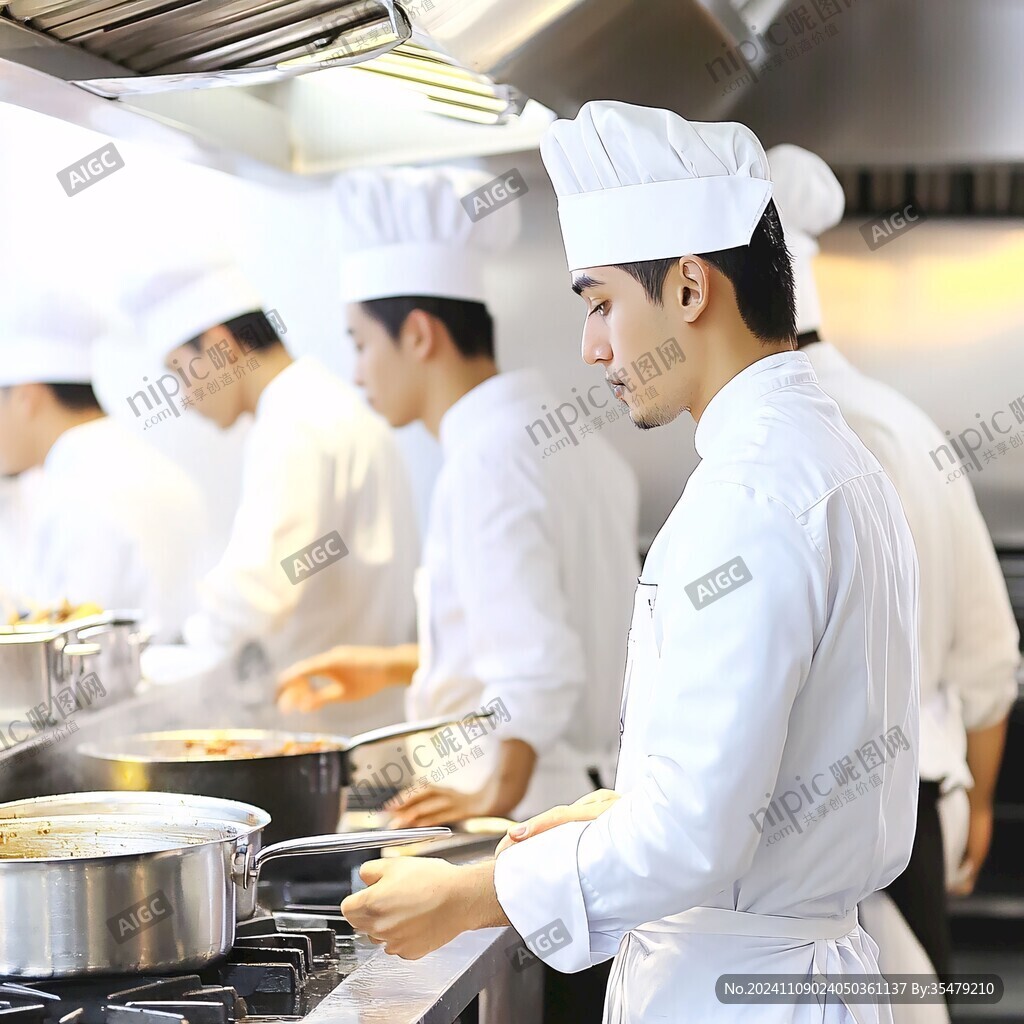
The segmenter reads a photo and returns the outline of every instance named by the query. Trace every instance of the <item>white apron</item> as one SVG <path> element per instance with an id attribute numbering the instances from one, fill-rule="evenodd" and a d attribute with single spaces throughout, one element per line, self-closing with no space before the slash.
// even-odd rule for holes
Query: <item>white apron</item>
<path id="1" fill-rule="evenodd" d="M 689 1024 L 701 1024 L 713 1020 L 767 1024 L 892 1024 L 891 1010 L 886 1004 L 852 1003 L 847 1006 L 830 999 L 827 1004 L 722 1004 L 713 993 L 720 974 L 802 974 L 806 976 L 877 973 L 877 945 L 859 925 L 855 909 L 843 919 L 805 919 L 763 915 L 710 907 L 697 907 L 636 928 L 625 936 L 616 955 L 607 990 L 604 1024 Z M 616 787 L 620 792 L 631 788 L 644 768 L 644 752 L 634 747 L 642 730 L 629 728 L 630 714 L 651 700 L 643 681 L 656 678 L 659 649 L 654 629 L 653 613 L 658 586 L 639 582 L 637 588 L 627 647 L 627 658 L 620 715 L 621 742 Z M 708 998 L 701 1004 L 693 999 L 693 977 L 706 977 Z"/>

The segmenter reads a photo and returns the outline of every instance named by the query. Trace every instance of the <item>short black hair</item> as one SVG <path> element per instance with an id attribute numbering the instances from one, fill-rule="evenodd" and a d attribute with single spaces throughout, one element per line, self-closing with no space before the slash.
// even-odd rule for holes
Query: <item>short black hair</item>
<path id="1" fill-rule="evenodd" d="M 719 270 L 733 285 L 740 314 L 748 329 L 763 342 L 783 342 L 796 336 L 795 298 L 791 256 L 786 245 L 775 203 L 770 199 L 748 245 L 696 255 Z M 680 257 L 615 265 L 633 277 L 644 287 L 651 302 L 660 307 L 665 280 L 671 267 L 677 264 Z"/>
<path id="2" fill-rule="evenodd" d="M 494 331 L 493 320 L 486 306 L 482 302 L 431 296 L 403 296 L 369 300 L 360 303 L 365 312 L 383 325 L 393 340 L 397 340 L 400 330 L 410 314 L 418 309 L 441 321 L 449 332 L 459 352 L 466 358 L 481 357 L 494 358 Z"/>
<path id="3" fill-rule="evenodd" d="M 232 318 L 222 323 L 239 343 L 240 347 L 244 346 L 247 351 L 258 351 L 268 349 L 274 345 L 283 344 L 263 310 L 254 310 Z M 198 351 L 201 349 L 200 335 L 190 339 L 185 343 Z"/>
<path id="4" fill-rule="evenodd" d="M 45 386 L 50 388 L 58 403 L 64 408 L 71 411 L 102 410 L 92 385 L 87 383 L 49 383 Z"/>

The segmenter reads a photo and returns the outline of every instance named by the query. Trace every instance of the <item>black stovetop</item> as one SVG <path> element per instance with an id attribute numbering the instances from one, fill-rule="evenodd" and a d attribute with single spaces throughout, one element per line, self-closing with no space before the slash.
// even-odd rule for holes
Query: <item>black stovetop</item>
<path id="1" fill-rule="evenodd" d="M 0 978 L 0 1024 L 226 1024 L 300 1020 L 341 984 L 351 969 L 352 931 L 340 915 L 337 902 L 297 904 L 289 899 L 281 911 L 238 924 L 235 944 L 227 957 L 202 972 L 163 976 L 145 975 L 38 981 Z"/>

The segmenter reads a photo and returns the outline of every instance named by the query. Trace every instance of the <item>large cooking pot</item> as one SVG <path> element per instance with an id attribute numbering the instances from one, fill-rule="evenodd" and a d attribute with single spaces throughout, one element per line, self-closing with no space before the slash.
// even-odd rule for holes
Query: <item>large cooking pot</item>
<path id="1" fill-rule="evenodd" d="M 167 793 L 96 792 L 76 793 L 0 804 L 0 906 L 4 917 L 0 933 L 0 975 L 38 979 L 131 973 L 160 973 L 201 970 L 228 952 L 234 943 L 236 920 L 254 915 L 257 877 L 263 865 L 276 858 L 377 848 L 451 835 L 447 828 L 420 828 L 311 837 L 263 847 L 261 834 L 271 819 L 260 807 L 224 800 Z"/>
<path id="2" fill-rule="evenodd" d="M 481 712 L 459 718 L 443 717 L 391 726 L 348 738 L 333 735 L 256 729 L 197 729 L 147 733 L 78 746 L 85 784 L 89 789 L 182 792 L 229 799 L 268 808 L 273 823 L 266 831 L 267 843 L 335 831 L 348 803 L 348 786 L 356 768 L 351 754 L 361 747 L 433 732 L 443 727 L 490 718 L 493 713 Z M 364 792 L 379 794 L 378 804 L 391 794 L 385 788 L 399 775 L 371 779 Z M 394 763 L 399 767 L 401 746 L 395 745 Z"/>

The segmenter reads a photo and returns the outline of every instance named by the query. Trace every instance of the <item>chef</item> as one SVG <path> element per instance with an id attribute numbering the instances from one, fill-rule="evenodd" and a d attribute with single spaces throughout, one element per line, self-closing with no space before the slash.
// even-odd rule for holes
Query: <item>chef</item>
<path id="1" fill-rule="evenodd" d="M 42 471 L 38 467 L 21 474 L 0 476 L 0 601 L 4 605 L 0 610 L 0 624 L 16 613 L 15 596 L 26 592 L 28 575 L 24 564 L 26 538 L 30 527 L 32 495 Z"/>
<path id="2" fill-rule="evenodd" d="M 915 843 L 908 869 L 886 889 L 906 918 L 939 974 L 950 973 L 950 939 L 945 892 L 969 893 L 988 852 L 992 832 L 994 792 L 1004 744 L 1008 713 L 1016 698 L 1019 633 L 993 544 L 967 479 L 950 487 L 926 454 L 947 442 L 941 430 L 903 395 L 858 371 L 819 333 L 821 311 L 812 264 L 819 234 L 839 223 L 846 203 L 841 185 L 821 157 L 788 143 L 769 150 L 776 200 L 794 261 L 799 345 L 813 364 L 822 388 L 836 400 L 846 420 L 878 459 L 895 485 L 915 539 L 920 566 L 921 714 L 920 782 Z M 908 968 L 882 943 L 882 966 L 887 971 L 910 973 Z M 940 804 L 948 810 L 946 837 L 952 871 L 947 877 L 940 820 Z"/>
<path id="3" fill-rule="evenodd" d="M 179 467 L 103 412 L 92 387 L 95 344 L 121 331 L 124 325 L 88 299 L 65 290 L 51 293 L 13 288 L 0 309 L 0 474 L 26 476 L 20 499 L 29 500 L 28 512 L 7 523 L 24 555 L 21 580 L 10 580 L 11 566 L 0 566 L 0 589 L 19 593 L 24 602 L 39 608 L 55 607 L 65 600 L 76 606 L 90 603 L 105 609 L 139 610 L 156 639 L 169 640 L 180 635 L 196 573 L 195 538 L 205 530 L 206 510 L 199 489 Z"/>
<path id="4" fill-rule="evenodd" d="M 232 263 L 218 255 L 163 268 L 133 286 L 125 300 L 148 353 L 166 367 L 157 389 L 226 430 L 245 415 L 253 420 L 245 442 L 240 499 L 226 548 L 198 587 L 198 608 L 185 624 L 186 642 L 233 657 L 237 666 L 248 660 L 255 640 L 269 685 L 279 667 L 340 642 L 397 642 L 411 635 L 414 613 L 409 591 L 418 545 L 410 488 L 402 458 L 385 424 L 367 408 L 355 391 L 312 356 L 292 358 L 265 314 L 260 295 Z"/>
<path id="5" fill-rule="evenodd" d="M 370 862 L 361 871 L 369 887 L 343 903 L 346 918 L 393 953 L 415 959 L 468 928 L 511 923 L 549 965 L 570 973 L 614 956 L 605 1021 L 889 1022 L 885 1004 L 723 1004 L 715 989 L 723 975 L 827 975 L 835 979 L 877 971 L 877 947 L 857 921 L 857 903 L 900 873 L 911 851 L 917 787 L 917 568 L 911 535 L 892 484 L 819 387 L 807 357 L 795 350 L 793 283 L 764 152 L 751 130 L 735 123 L 692 123 L 667 110 L 591 101 L 573 121 L 556 121 L 540 145 L 554 187 L 573 286 L 587 304 L 583 357 L 603 367 L 639 428 L 656 428 L 687 411 L 695 418 L 699 464 L 650 550 L 636 592 L 630 632 L 616 789 L 547 816 L 562 822 L 505 847 L 493 863 L 464 867 L 407 858 Z M 678 338 L 686 359 L 650 408 L 637 403 L 618 370 L 666 336 Z"/>
<path id="6" fill-rule="evenodd" d="M 307 707 L 327 698 L 360 698 L 387 683 L 408 685 L 406 716 L 422 718 L 495 706 L 501 715 L 478 744 L 484 755 L 435 782 L 424 774 L 392 805 L 397 825 L 423 825 L 485 815 L 528 814 L 579 796 L 612 779 L 617 738 L 616 721 L 631 591 L 638 573 L 638 488 L 633 472 L 604 437 L 596 434 L 545 458 L 536 423 L 558 405 L 538 372 L 527 370 L 499 374 L 483 275 L 488 257 L 511 243 L 519 228 L 518 208 L 513 204 L 474 222 L 460 200 L 491 179 L 483 172 L 447 169 L 352 172 L 337 183 L 347 250 L 340 277 L 357 356 L 357 379 L 374 407 L 396 428 L 418 420 L 439 440 L 444 461 L 433 492 L 417 594 L 419 613 L 418 646 L 372 651 L 343 649 L 294 667 L 284 676 L 281 705 Z M 600 379 L 589 392 L 602 407 L 613 401 Z M 334 679 L 334 687 L 312 690 L 317 674 Z M 439 758 L 430 750 L 416 761 L 426 770 Z"/>

